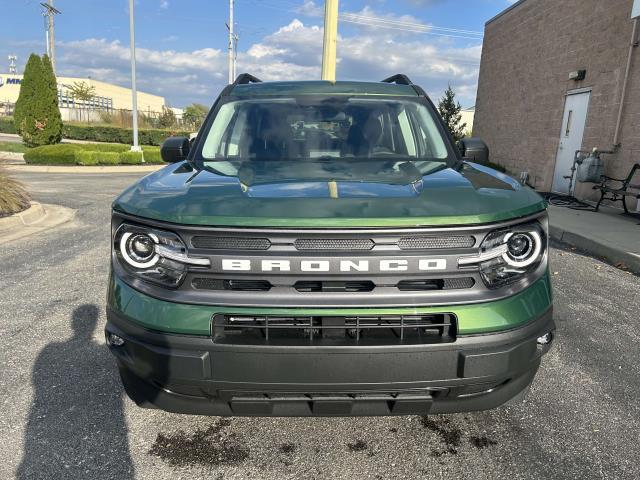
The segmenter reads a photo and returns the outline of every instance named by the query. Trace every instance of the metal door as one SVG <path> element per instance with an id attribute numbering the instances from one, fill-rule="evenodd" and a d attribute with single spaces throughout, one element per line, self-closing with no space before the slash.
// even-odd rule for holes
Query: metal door
<path id="1" fill-rule="evenodd" d="M 559 145 L 557 153 L 554 175 L 552 187 L 552 191 L 557 193 L 570 194 L 571 173 L 576 151 L 581 149 L 587 115 L 590 96 L 590 92 L 581 92 L 583 93 L 568 94 L 566 99 Z"/>

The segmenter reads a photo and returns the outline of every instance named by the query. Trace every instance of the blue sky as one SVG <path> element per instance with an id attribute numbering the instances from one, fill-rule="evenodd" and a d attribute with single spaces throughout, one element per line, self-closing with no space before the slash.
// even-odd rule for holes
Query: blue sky
<path id="1" fill-rule="evenodd" d="M 341 11 L 338 79 L 376 80 L 401 71 L 425 88 L 432 97 L 438 98 L 450 82 L 464 107 L 474 105 L 484 22 L 509 6 L 513 0 L 340 0 Z M 136 31 L 139 89 L 165 96 L 170 105 L 181 107 L 193 102 L 211 104 L 227 80 L 226 64 L 228 0 L 136 0 Z M 323 0 L 236 0 L 236 25 L 239 35 L 238 72 L 248 71 L 266 80 L 291 79 L 317 79 L 320 74 Z M 93 78 L 127 86 L 129 80 L 128 33 L 128 0 L 55 0 L 54 5 L 63 13 L 56 17 L 57 74 Z M 20 72 L 30 52 L 42 53 L 44 49 L 43 21 L 38 0 L 0 0 L 0 72 L 7 71 L 7 55 L 16 53 Z"/>

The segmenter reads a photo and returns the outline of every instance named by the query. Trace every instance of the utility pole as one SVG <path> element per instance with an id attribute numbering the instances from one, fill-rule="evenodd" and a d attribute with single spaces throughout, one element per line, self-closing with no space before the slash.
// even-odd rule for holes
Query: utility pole
<path id="1" fill-rule="evenodd" d="M 238 36 L 234 32 L 234 0 L 229 0 L 229 23 L 226 25 L 228 29 L 229 33 L 228 58 L 229 84 L 234 83 L 236 76 L 236 70 L 237 48 Z"/>
<path id="2" fill-rule="evenodd" d="M 322 80 L 333 82 L 336 81 L 337 42 L 338 28 L 338 6 L 339 0 L 325 0 L 324 40 L 323 45 L 322 70 Z"/>
<path id="3" fill-rule="evenodd" d="M 135 43 L 134 20 L 134 0 L 129 0 L 130 45 L 131 55 L 131 71 L 132 93 L 132 117 L 133 139 L 133 144 L 130 151 L 142 151 L 138 143 L 138 119 L 137 96 L 136 71 Z"/>
<path id="4" fill-rule="evenodd" d="M 55 47 L 54 24 L 54 15 L 62 13 L 53 6 L 53 0 L 47 0 L 47 3 L 41 2 L 40 4 L 43 9 L 42 13 L 45 21 L 46 51 L 47 54 L 50 60 L 55 74 Z"/>

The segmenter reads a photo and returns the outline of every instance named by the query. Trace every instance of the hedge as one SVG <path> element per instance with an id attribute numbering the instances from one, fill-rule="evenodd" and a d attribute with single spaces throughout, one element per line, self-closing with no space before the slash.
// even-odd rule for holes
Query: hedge
<path id="1" fill-rule="evenodd" d="M 75 162 L 79 165 L 87 166 L 98 165 L 98 152 L 92 151 L 87 151 L 81 150 L 75 152 Z"/>
<path id="2" fill-rule="evenodd" d="M 121 164 L 136 165 L 141 164 L 143 155 L 142 152 L 128 151 L 126 152 L 119 153 L 120 157 L 119 159 Z"/>
<path id="3" fill-rule="evenodd" d="M 32 148 L 24 153 L 24 158 L 27 164 L 61 165 L 72 165 L 76 163 L 76 152 L 84 150 L 79 145 L 73 144 L 59 144 L 57 145 L 51 145 Z"/>
<path id="4" fill-rule="evenodd" d="M 143 147 L 144 155 L 144 159 L 145 163 L 152 164 L 161 164 L 165 163 L 161 157 L 160 148 L 156 147 Z"/>
<path id="5" fill-rule="evenodd" d="M 17 132 L 15 128 L 13 117 L 0 117 L 0 133 L 12 134 L 16 134 Z"/>
<path id="6" fill-rule="evenodd" d="M 133 136 L 132 129 L 128 129 L 110 126 L 98 126 L 70 124 L 63 125 L 63 137 L 68 139 L 83 140 L 98 142 L 109 142 L 117 144 L 124 144 L 131 145 L 133 141 Z M 170 136 L 189 136 L 190 132 L 183 131 L 174 132 L 165 130 L 149 129 L 139 130 L 139 144 L 146 145 L 160 146 L 164 140 Z M 14 124 L 13 117 L 0 117 L 0 133 L 6 133 L 13 134 L 17 133 Z"/>
<path id="7" fill-rule="evenodd" d="M 69 139 L 84 140 L 100 142 L 111 142 L 131 145 L 133 141 L 133 133 L 132 129 L 128 129 L 110 126 L 90 126 L 71 124 L 65 124 L 63 128 L 63 137 Z M 189 136 L 190 132 L 175 132 L 164 130 L 150 129 L 148 130 L 139 130 L 139 143 L 143 145 L 152 145 L 159 146 L 167 138 L 174 135 L 181 136 Z"/>
<path id="8" fill-rule="evenodd" d="M 58 144 L 38 147 L 27 150 L 24 157 L 27 164 L 59 165 L 114 165 L 118 164 L 133 165 L 142 164 L 142 152 L 131 152 L 129 145 L 111 144 Z M 145 146 L 143 149 L 145 164 L 162 164 L 159 147 Z"/>

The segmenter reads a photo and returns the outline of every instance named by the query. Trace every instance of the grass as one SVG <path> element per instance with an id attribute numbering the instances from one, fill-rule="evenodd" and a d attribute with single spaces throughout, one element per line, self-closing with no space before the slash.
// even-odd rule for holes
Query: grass
<path id="1" fill-rule="evenodd" d="M 28 147 L 20 142 L 8 142 L 4 141 L 0 143 L 0 152 L 23 153 L 27 151 Z"/>
<path id="2" fill-rule="evenodd" d="M 2 217 L 18 213 L 30 207 L 29 196 L 22 184 L 11 178 L 5 173 L 0 170 L 0 217 Z"/>

